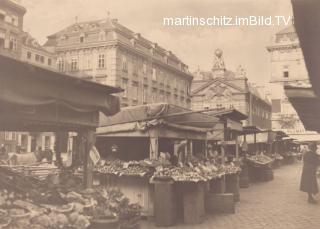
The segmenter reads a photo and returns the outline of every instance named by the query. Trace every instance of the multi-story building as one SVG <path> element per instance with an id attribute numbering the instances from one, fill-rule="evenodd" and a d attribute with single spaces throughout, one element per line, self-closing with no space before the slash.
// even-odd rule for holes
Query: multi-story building
<path id="1" fill-rule="evenodd" d="M 271 77 L 270 82 L 276 82 L 285 83 L 293 81 L 308 81 L 308 74 L 305 65 L 304 59 L 297 34 L 293 25 L 292 25 L 278 32 L 273 38 L 272 44 L 266 48 L 270 52 L 271 72 Z"/>
<path id="2" fill-rule="evenodd" d="M 226 70 L 222 57 L 222 50 L 216 50 L 215 55 L 216 53 L 213 69 L 210 71 L 202 71 L 198 70 L 194 75 L 194 79 L 192 85 L 192 109 L 196 110 L 234 108 L 247 115 L 248 119 L 242 123 L 247 126 L 253 125 L 263 129 L 271 129 L 271 103 L 266 97 L 266 96 L 259 93 L 258 89 L 250 84 L 249 83 L 244 70 L 240 65 L 236 72 Z"/>
<path id="3" fill-rule="evenodd" d="M 132 31 L 122 25 L 115 19 L 106 18 L 102 20 L 83 22 L 76 23 L 52 35 L 48 36 L 48 40 L 45 45 L 46 49 L 56 52 L 57 58 L 57 67 L 59 71 L 96 81 L 101 83 L 123 88 L 124 91 L 121 95 L 121 107 L 160 102 L 166 102 L 187 108 L 191 107 L 189 90 L 191 85 L 192 77 L 188 70 L 188 67 L 171 52 L 163 48 L 157 44 L 146 39 L 138 33 Z"/>
<path id="4" fill-rule="evenodd" d="M 56 57 L 55 53 L 51 52 L 50 52 L 44 48 L 27 32 L 23 32 L 22 36 L 22 40 L 21 53 L 20 59 L 31 64 L 46 68 L 52 69 L 56 69 Z"/>
<path id="5" fill-rule="evenodd" d="M 21 35 L 23 27 L 23 17 L 27 10 L 16 1 L 10 0 L 1 0 L 0 3 L 0 55 L 6 55 L 11 57 L 18 58 L 21 54 Z"/>
<path id="6" fill-rule="evenodd" d="M 303 141 L 320 140 L 320 135 L 315 132 L 310 131 L 306 131 L 299 117 L 286 96 L 283 89 L 283 85 L 294 84 L 309 84 L 309 79 L 298 37 L 296 33 L 293 24 L 275 34 L 273 38 L 272 44 L 266 47 L 270 54 L 271 70 L 271 83 L 274 83 L 277 90 L 281 91 L 278 97 L 273 98 L 272 103 L 272 129 L 280 129 L 286 132 L 290 136 L 298 140 Z"/>

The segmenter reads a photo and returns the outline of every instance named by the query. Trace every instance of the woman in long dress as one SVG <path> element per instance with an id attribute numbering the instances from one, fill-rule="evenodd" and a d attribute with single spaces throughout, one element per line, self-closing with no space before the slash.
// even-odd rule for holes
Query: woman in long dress
<path id="1" fill-rule="evenodd" d="M 309 145 L 309 149 L 303 156 L 303 164 L 304 162 L 302 173 L 300 186 L 300 190 L 307 193 L 308 195 L 308 202 L 310 203 L 314 203 L 318 202 L 314 199 L 313 195 L 317 194 L 319 191 L 317 181 L 317 175 L 316 177 L 317 168 L 320 164 L 320 160 L 318 155 L 316 154 L 317 148 L 317 147 L 316 143 L 312 143 Z"/>

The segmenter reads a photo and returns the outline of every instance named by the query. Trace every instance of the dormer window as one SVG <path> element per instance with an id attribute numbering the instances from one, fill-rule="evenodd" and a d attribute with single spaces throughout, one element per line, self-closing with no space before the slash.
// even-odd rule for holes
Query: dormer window
<path id="1" fill-rule="evenodd" d="M 85 34 L 81 34 L 79 38 L 80 43 L 83 43 L 85 39 Z"/>
<path id="2" fill-rule="evenodd" d="M 100 31 L 99 36 L 99 41 L 105 41 L 106 37 L 106 32 L 104 31 Z"/>

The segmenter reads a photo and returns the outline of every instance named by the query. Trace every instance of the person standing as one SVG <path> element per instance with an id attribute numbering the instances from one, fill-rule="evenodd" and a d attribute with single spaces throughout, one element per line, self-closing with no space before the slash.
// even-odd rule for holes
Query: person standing
<path id="1" fill-rule="evenodd" d="M 308 202 L 313 204 L 318 202 L 314 199 L 313 195 L 318 193 L 319 191 L 318 187 L 316 174 L 317 170 L 317 168 L 320 164 L 320 160 L 318 155 L 316 154 L 317 148 L 317 147 L 316 143 L 312 143 L 309 145 L 309 149 L 303 156 L 303 167 L 300 186 L 300 190 L 307 193 L 308 195 Z"/>

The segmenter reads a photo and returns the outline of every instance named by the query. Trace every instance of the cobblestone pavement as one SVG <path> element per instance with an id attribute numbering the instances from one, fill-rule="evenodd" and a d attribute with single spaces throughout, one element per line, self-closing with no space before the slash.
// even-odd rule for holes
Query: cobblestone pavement
<path id="1" fill-rule="evenodd" d="M 306 200 L 307 198 L 306 194 L 299 191 L 299 183 L 301 172 L 301 163 L 297 163 L 292 165 L 286 165 L 274 170 L 274 180 L 270 182 L 252 184 L 248 189 L 241 189 L 241 201 L 236 206 L 236 214 L 208 215 L 206 220 L 202 224 L 196 225 L 189 225 L 179 224 L 173 227 L 168 227 L 171 229 L 320 229 L 320 195 L 316 196 L 319 201 L 317 205 L 308 204 Z M 142 229 L 151 229 L 156 228 L 153 222 L 142 221 Z"/>

